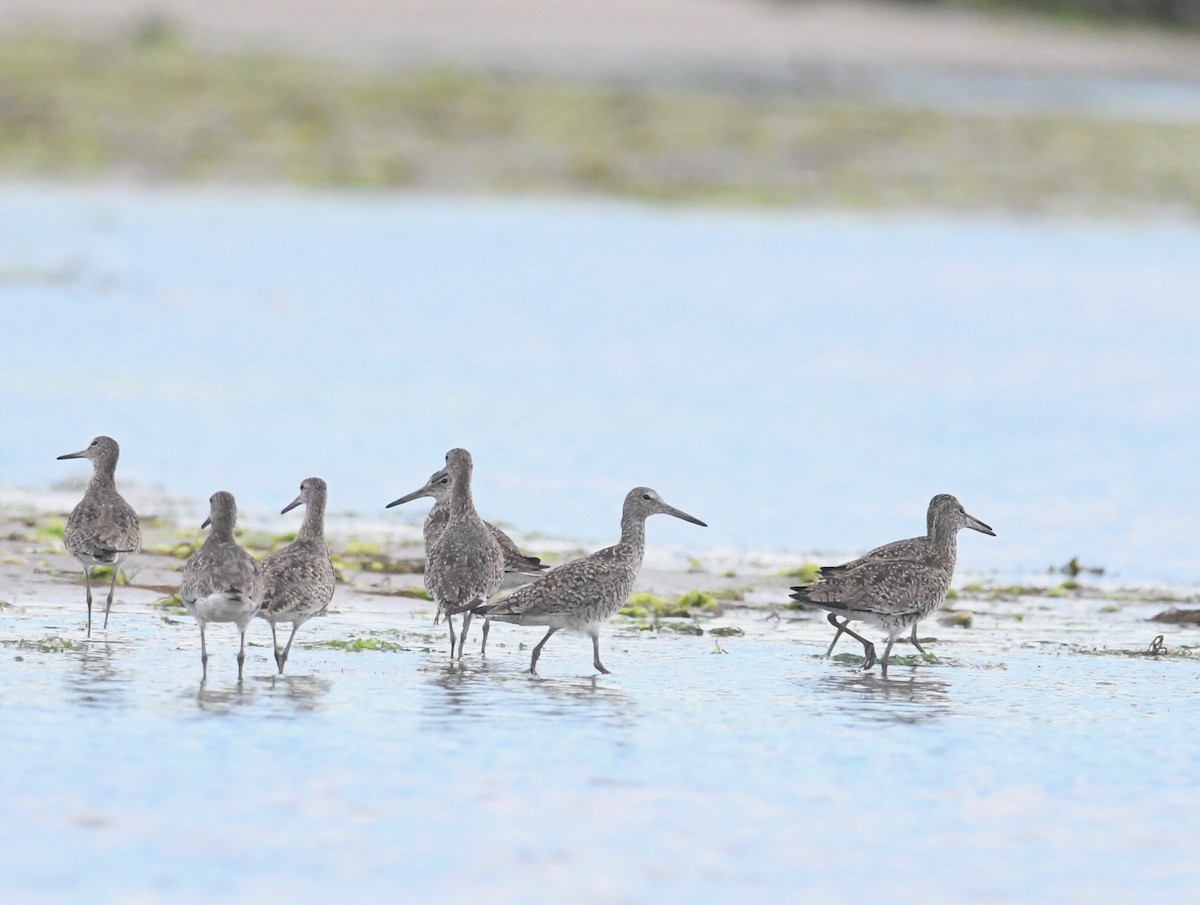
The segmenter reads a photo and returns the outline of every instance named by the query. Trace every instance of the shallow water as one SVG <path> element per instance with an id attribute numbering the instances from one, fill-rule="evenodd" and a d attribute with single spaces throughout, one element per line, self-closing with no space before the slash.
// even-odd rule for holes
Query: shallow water
<path id="1" fill-rule="evenodd" d="M 1090 600 L 1050 612 L 1022 600 L 981 614 L 973 631 L 932 628 L 938 664 L 894 668 L 888 681 L 818 657 L 830 633 L 819 617 L 744 612 L 725 619 L 745 626 L 746 637 L 719 639 L 647 632 L 622 619 L 604 629 L 603 652 L 612 676 L 592 678 L 588 640 L 559 634 L 546 646 L 540 679 L 523 673 L 537 631 L 497 625 L 486 661 L 473 640 L 463 666 L 450 665 L 427 612 L 339 591 L 334 614 L 305 626 L 284 678 L 273 678 L 265 623 L 252 626 L 246 683 L 237 688 L 232 627 L 216 625 L 210 634 L 210 681 L 199 689 L 198 633 L 188 617 L 163 616 L 125 590 L 108 633 L 79 649 L 45 652 L 16 642 L 83 635 L 80 589 L 64 585 L 0 617 L 0 801 L 0 877 L 7 902 L 121 902 L 264 901 L 592 902 L 773 900 L 939 902 L 1144 902 L 1148 895 L 1186 901 L 1200 879 L 1192 843 L 1200 829 L 1194 798 L 1197 663 L 1190 659 L 1082 655 L 1088 647 L 1148 634 L 1138 612 L 1101 617 Z M 348 653 L 300 643 L 371 635 L 399 643 L 401 651 Z M 1004 609 L 1018 606 L 1030 615 L 1015 625 Z"/>
<path id="2" fill-rule="evenodd" d="M 234 491 L 247 515 L 277 512 L 309 473 L 329 479 L 333 509 L 399 519 L 382 505 L 421 484 L 451 445 L 466 445 L 476 453 L 476 499 L 484 515 L 533 531 L 596 542 L 614 538 L 621 496 L 644 483 L 711 524 L 707 532 L 664 518 L 651 523 L 652 544 L 848 552 L 920 532 L 929 496 L 952 491 L 1000 537 L 963 539 L 959 561 L 966 570 L 1036 571 L 1076 556 L 1133 580 L 1195 582 L 1200 406 L 1196 286 L 1200 284 L 1200 229 L 1187 225 L 1092 225 L 908 216 L 707 212 L 606 204 L 449 200 L 444 198 L 33 186 L 0 188 L 0 418 L 0 484 L 41 486 L 86 475 L 86 465 L 53 461 L 103 432 L 123 442 L 121 479 L 202 500 L 218 488 Z"/>

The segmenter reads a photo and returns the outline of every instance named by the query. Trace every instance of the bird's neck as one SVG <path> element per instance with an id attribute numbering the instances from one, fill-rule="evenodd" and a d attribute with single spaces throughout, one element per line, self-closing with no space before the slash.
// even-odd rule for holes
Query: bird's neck
<path id="1" fill-rule="evenodd" d="M 622 516 L 620 546 L 637 552 L 639 557 L 644 550 L 645 540 L 645 519 L 637 514 L 627 513 Z"/>
<path id="2" fill-rule="evenodd" d="M 89 489 L 115 489 L 115 465 L 106 463 L 96 463 L 89 484 Z"/>
<path id="3" fill-rule="evenodd" d="M 475 514 L 471 490 L 469 484 L 464 481 L 456 481 L 452 488 L 449 506 L 452 515 Z"/>
<path id="4" fill-rule="evenodd" d="M 957 529 L 936 525 L 931 537 L 931 550 L 940 557 L 952 561 L 956 555 Z"/>
<path id="5" fill-rule="evenodd" d="M 215 543 L 225 543 L 234 542 L 234 527 L 232 523 L 218 522 L 213 521 L 210 526 L 210 531 L 208 541 Z"/>
<path id="6" fill-rule="evenodd" d="M 324 540 L 324 532 L 325 500 L 315 499 L 307 502 L 305 508 L 305 517 L 296 539 L 305 540 Z"/>

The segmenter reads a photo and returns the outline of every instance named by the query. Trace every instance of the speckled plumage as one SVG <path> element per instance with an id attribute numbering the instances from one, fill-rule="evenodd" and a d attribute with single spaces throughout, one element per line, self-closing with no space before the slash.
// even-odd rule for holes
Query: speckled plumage
<path id="1" fill-rule="evenodd" d="M 115 472 L 120 450 L 116 441 L 106 436 L 95 437 L 87 449 L 57 457 L 59 460 L 85 458 L 93 463 L 93 474 L 83 497 L 68 517 L 64 533 L 64 546 L 82 565 L 85 576 L 87 611 L 87 635 L 90 639 L 92 614 L 91 568 L 99 565 L 112 566 L 112 578 L 106 602 L 104 625 L 106 630 L 120 565 L 131 555 L 141 549 L 140 525 L 136 513 L 115 488 Z"/>
<path id="2" fill-rule="evenodd" d="M 259 610 L 264 597 L 264 583 L 261 569 L 257 561 L 238 545 L 234 538 L 237 510 L 233 495 L 222 490 L 210 497 L 210 515 L 201 527 L 211 525 L 210 533 L 201 548 L 191 555 L 185 564 L 180 589 L 181 602 L 199 623 L 202 651 L 202 682 L 207 678 L 207 658 L 205 627 L 208 622 L 234 622 L 239 629 L 240 645 L 237 657 L 239 683 L 243 677 L 245 630 Z"/>
<path id="3" fill-rule="evenodd" d="M 471 494 L 472 460 L 468 451 L 457 447 L 446 454 L 446 469 L 451 479 L 449 514 L 446 524 L 427 554 L 424 583 L 436 602 L 439 616 L 445 616 L 449 627 L 452 660 L 455 656 L 455 636 L 452 616 L 463 613 L 462 634 L 458 641 L 458 658 L 462 654 L 473 611 L 484 605 L 500 586 L 504 572 L 504 554 L 493 533 L 476 512 Z"/>
<path id="4" fill-rule="evenodd" d="M 657 513 L 668 514 L 704 527 L 700 520 L 665 503 L 656 491 L 640 486 L 627 493 L 622 510 L 620 542 L 551 570 L 542 578 L 520 589 L 493 605 L 478 611 L 489 618 L 521 625 L 547 626 L 549 630 L 532 652 L 530 672 L 536 674 L 536 664 L 545 643 L 557 631 L 568 629 L 586 634 L 592 639 L 595 669 L 608 674 L 599 657 L 599 625 L 623 605 L 631 593 L 644 556 L 646 518 Z"/>
<path id="5" fill-rule="evenodd" d="M 334 594 L 335 575 L 328 547 L 324 537 L 324 519 L 328 487 L 321 478 L 311 477 L 302 481 L 298 497 L 282 510 L 283 514 L 300 505 L 306 505 L 305 518 L 295 540 L 263 561 L 264 601 L 258 615 L 270 623 L 275 658 L 279 674 L 283 673 L 296 632 L 309 619 L 325 611 Z M 291 623 L 292 627 L 286 646 L 280 651 L 276 635 L 276 623 Z"/>
<path id="6" fill-rule="evenodd" d="M 823 566 L 819 571 L 821 577 L 828 578 L 854 568 L 867 562 L 891 559 L 903 559 L 920 558 L 926 554 L 933 529 L 934 512 L 941 500 L 950 496 L 945 494 L 938 494 L 931 499 L 927 512 L 927 535 L 890 542 L 875 548 L 857 558 L 839 565 Z M 848 620 L 839 621 L 835 613 L 828 613 L 828 621 L 838 629 L 825 654 L 828 659 L 843 633 L 847 632 Z M 913 623 L 910 641 L 921 654 L 925 653 L 917 635 L 918 623 Z"/>
<path id="7" fill-rule="evenodd" d="M 966 527 L 994 536 L 991 528 L 968 514 L 954 496 L 942 495 L 935 500 L 929 542 L 923 554 L 906 558 L 866 559 L 855 566 L 822 578 L 818 582 L 793 588 L 792 599 L 814 604 L 849 620 L 861 620 L 883 628 L 888 634 L 888 642 L 880 665 L 885 676 L 891 649 L 897 636 L 940 606 L 950 586 L 956 561 L 957 532 Z M 863 644 L 867 669 L 875 662 L 874 645 L 866 639 L 835 622 Z"/>
<path id="8" fill-rule="evenodd" d="M 452 479 L 446 469 L 434 473 L 422 488 L 389 503 L 387 509 L 422 498 L 432 498 L 435 502 L 424 520 L 423 527 L 424 544 L 427 552 L 439 539 L 449 520 Z M 500 546 L 504 556 L 504 568 L 506 572 L 535 574 L 550 568 L 537 557 L 524 554 L 512 539 L 503 530 L 485 521 L 486 525 Z"/>
<path id="9" fill-rule="evenodd" d="M 426 556 L 440 537 L 449 520 L 452 479 L 448 471 L 443 469 L 434 473 L 421 488 L 390 503 L 386 509 L 425 497 L 434 499 L 435 503 L 424 520 L 423 533 Z M 494 525 L 484 522 L 500 546 L 504 560 L 504 569 L 506 573 L 537 575 L 549 568 L 537 557 L 524 554 L 506 533 Z M 490 620 L 485 618 L 482 633 L 481 654 L 485 654 L 490 628 Z"/>

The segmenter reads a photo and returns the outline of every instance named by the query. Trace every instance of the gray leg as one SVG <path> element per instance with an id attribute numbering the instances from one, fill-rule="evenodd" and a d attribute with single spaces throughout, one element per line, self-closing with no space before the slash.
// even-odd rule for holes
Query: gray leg
<path id="1" fill-rule="evenodd" d="M 118 575 L 118 565 L 113 565 L 113 574 L 109 592 L 106 600 L 105 615 L 103 627 L 106 631 L 109 614 L 111 607 L 117 579 Z"/>
<path id="2" fill-rule="evenodd" d="M 597 626 L 590 633 L 593 644 L 594 654 L 594 666 L 601 674 L 610 674 L 610 671 L 606 669 L 600 661 L 599 648 L 599 627 Z"/>
<path id="3" fill-rule="evenodd" d="M 541 641 L 535 647 L 532 652 L 531 664 L 530 669 L 531 674 L 536 675 L 536 665 L 541 653 L 542 649 L 551 636 L 557 632 L 557 628 L 551 627 Z"/>
<path id="4" fill-rule="evenodd" d="M 206 649 L 205 628 L 205 623 L 201 620 L 199 623 L 202 651 L 201 655 L 202 663 L 202 684 L 206 681 L 207 675 L 207 665 L 208 657 Z"/>
<path id="5" fill-rule="evenodd" d="M 245 634 L 246 626 L 239 626 L 240 644 L 237 656 L 238 670 L 238 683 L 241 684 L 243 679 L 244 653 Z"/>
<path id="6" fill-rule="evenodd" d="M 283 664 L 281 661 L 280 651 L 277 640 L 276 625 L 275 621 L 270 621 L 272 636 L 273 650 L 274 656 L 278 671 L 281 675 L 283 672 Z"/>
<path id="7" fill-rule="evenodd" d="M 864 646 L 864 662 L 861 668 L 868 671 L 876 662 L 875 648 L 872 642 L 848 627 L 849 618 L 845 618 L 841 623 L 836 620 L 835 614 L 830 613 L 828 619 L 831 624 L 838 628 L 838 635 L 844 633 L 856 639 Z M 832 643 L 826 653 L 826 657 L 833 648 Z M 834 643 L 838 641 L 838 636 L 834 637 Z"/>
<path id="8" fill-rule="evenodd" d="M 882 676 L 886 677 L 887 673 L 888 661 L 893 644 L 894 644 L 895 636 L 889 636 L 888 642 L 885 649 L 881 663 Z"/>
<path id="9" fill-rule="evenodd" d="M 463 620 L 461 633 L 459 638 L 458 659 L 461 659 L 464 650 L 469 628 L 473 614 L 471 610 L 466 610 L 463 615 Z"/>
<path id="10" fill-rule="evenodd" d="M 284 670 L 296 632 L 302 623 L 294 621 L 292 625 L 292 629 L 286 646 L 282 653 L 281 659 L 278 664 L 279 673 L 282 674 Z"/>
<path id="11" fill-rule="evenodd" d="M 486 653 L 486 647 L 490 630 L 490 619 L 485 619 L 483 624 L 482 635 L 481 656 Z"/>
<path id="12" fill-rule="evenodd" d="M 849 622 L 848 618 L 840 622 L 834 613 L 828 613 L 827 618 L 830 624 L 837 628 L 837 632 L 823 657 L 828 659 L 840 638 L 845 632 Z"/>
<path id="13" fill-rule="evenodd" d="M 451 617 L 448 613 L 445 618 L 449 628 L 450 648 L 450 657 L 452 661 L 455 657 L 455 649 L 457 640 L 453 624 L 452 615 Z"/>
<path id="14" fill-rule="evenodd" d="M 912 627 L 911 638 L 911 642 L 922 655 L 926 654 L 925 650 L 920 644 L 917 631 L 918 627 L 917 623 L 914 623 Z"/>
<path id="15" fill-rule="evenodd" d="M 92 615 L 92 592 L 90 582 L 90 567 L 84 565 L 86 591 L 87 611 L 87 637 L 90 638 Z"/>

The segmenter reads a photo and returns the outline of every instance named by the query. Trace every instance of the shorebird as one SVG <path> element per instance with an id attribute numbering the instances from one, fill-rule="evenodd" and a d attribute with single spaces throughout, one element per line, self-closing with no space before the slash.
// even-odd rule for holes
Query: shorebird
<path id="1" fill-rule="evenodd" d="M 845 617 L 845 621 L 860 620 L 879 626 L 888 633 L 888 641 L 881 663 L 883 676 L 887 674 L 888 659 L 895 639 L 907 629 L 927 616 L 941 605 L 949 588 L 955 567 L 957 533 L 965 527 L 993 536 L 995 532 L 987 525 L 967 513 L 957 499 L 949 495 L 940 495 L 935 502 L 929 542 L 924 552 L 904 558 L 868 560 L 856 566 L 820 579 L 816 583 L 794 587 L 792 598 L 805 603 L 811 603 Z M 864 645 L 864 669 L 869 669 L 875 662 L 874 644 L 844 625 L 834 622 L 841 629 Z"/>
<path id="2" fill-rule="evenodd" d="M 636 487 L 627 494 L 622 510 L 620 542 L 551 570 L 543 578 L 521 588 L 495 604 L 477 611 L 489 618 L 521 625 L 547 626 L 548 631 L 532 651 L 530 672 L 536 675 L 536 665 L 543 647 L 552 635 L 564 629 L 586 634 L 592 639 L 595 669 L 604 674 L 610 673 L 599 658 L 599 626 L 624 604 L 632 590 L 643 559 L 645 544 L 645 519 L 660 512 L 705 527 L 704 522 L 665 503 L 657 492 L 647 487 Z"/>
<path id="3" fill-rule="evenodd" d="M 446 524 L 427 553 L 424 583 L 436 602 L 439 618 L 445 615 L 449 628 L 452 661 L 455 657 L 454 614 L 463 613 L 462 633 L 458 641 L 458 658 L 461 658 L 473 611 L 484 605 L 500 586 L 504 571 L 504 553 L 494 534 L 476 512 L 471 495 L 472 458 L 466 449 L 456 448 L 447 452 L 445 470 L 450 478 L 450 494 Z"/>
<path id="4" fill-rule="evenodd" d="M 262 566 L 264 589 L 263 605 L 258 615 L 270 622 L 275 659 L 279 674 L 283 673 L 296 632 L 309 619 L 325 611 L 334 593 L 335 576 L 331 558 L 324 536 L 324 519 L 327 495 L 327 482 L 315 476 L 301 482 L 299 495 L 280 512 L 284 514 L 301 505 L 306 507 L 304 521 L 294 541 L 279 551 L 267 557 Z M 276 623 L 291 623 L 292 628 L 286 646 L 280 651 L 276 634 Z"/>
<path id="5" fill-rule="evenodd" d="M 110 437 L 98 436 L 84 450 L 59 456 L 59 460 L 86 458 L 93 463 L 93 473 L 83 497 L 68 517 L 64 533 L 64 546 L 82 565 L 85 576 L 87 608 L 87 637 L 90 637 L 92 613 L 91 569 L 96 566 L 110 566 L 113 572 L 105 607 L 104 626 L 106 630 L 120 565 L 141 547 L 140 525 L 136 513 L 115 488 L 115 470 L 120 452 L 118 443 Z"/>
<path id="6" fill-rule="evenodd" d="M 855 559 L 839 565 L 824 566 L 819 569 L 820 578 L 828 578 L 854 568 L 866 562 L 890 559 L 906 559 L 923 556 L 926 552 L 932 535 L 935 510 L 941 500 L 950 497 L 945 494 L 938 494 L 931 499 L 927 512 L 927 528 L 926 535 L 892 542 L 875 548 Z M 839 622 L 836 614 L 831 612 L 827 615 L 828 621 L 838 629 L 825 654 L 826 659 L 830 656 L 840 638 L 847 630 L 849 619 L 844 619 Z M 919 642 L 917 631 L 919 623 L 913 623 L 910 641 L 923 655 L 925 651 Z"/>
<path id="7" fill-rule="evenodd" d="M 443 469 L 434 473 L 421 488 L 390 503 L 384 508 L 392 508 L 426 496 L 436 501 L 422 524 L 426 556 L 444 531 L 450 515 L 450 502 L 452 480 L 448 471 Z M 505 572 L 536 575 L 549 568 L 536 557 L 523 554 L 515 543 L 504 531 L 485 521 L 485 525 L 491 532 L 502 550 Z M 480 654 L 485 654 L 491 620 L 485 619 L 483 626 L 483 637 Z"/>
<path id="8" fill-rule="evenodd" d="M 234 622 L 239 630 L 238 681 L 242 682 L 246 628 L 260 609 L 264 593 L 262 570 L 257 561 L 238 545 L 234 538 L 237 511 L 234 496 L 223 490 L 210 497 L 210 514 L 200 527 L 211 527 L 211 531 L 201 548 L 189 557 L 184 568 L 180 590 L 182 603 L 198 622 L 201 636 L 202 683 L 207 680 L 207 657 L 205 627 L 208 622 Z"/>

